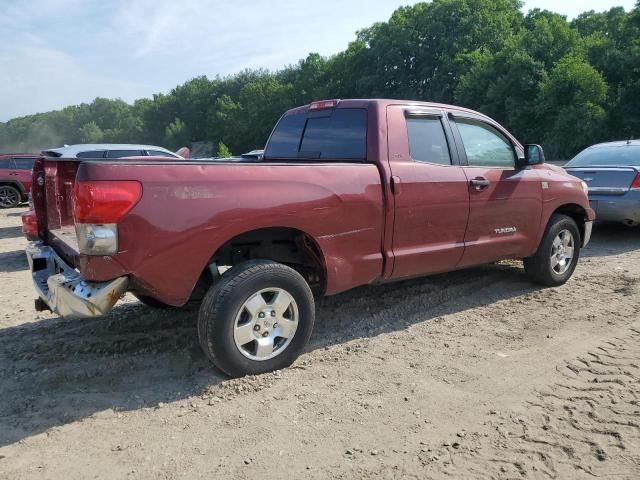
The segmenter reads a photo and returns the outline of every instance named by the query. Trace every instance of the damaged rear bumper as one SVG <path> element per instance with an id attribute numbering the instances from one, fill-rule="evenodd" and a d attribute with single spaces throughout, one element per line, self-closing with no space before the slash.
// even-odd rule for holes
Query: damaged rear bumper
<path id="1" fill-rule="evenodd" d="M 65 262 L 51 247 L 43 245 L 41 241 L 29 242 L 26 252 L 35 288 L 40 298 L 50 310 L 65 318 L 77 318 L 96 317 L 109 313 L 117 301 L 127 291 L 128 278 L 124 276 L 105 282 L 90 282 L 82 279 L 79 272 Z"/>

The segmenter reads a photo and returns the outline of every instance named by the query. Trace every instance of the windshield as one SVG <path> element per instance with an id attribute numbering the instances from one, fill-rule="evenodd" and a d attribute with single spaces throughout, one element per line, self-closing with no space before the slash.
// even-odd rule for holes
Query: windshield
<path id="1" fill-rule="evenodd" d="M 594 166 L 640 166 L 640 146 L 636 145 L 623 145 L 619 146 L 591 147 L 581 152 L 564 166 L 567 167 Z"/>
<path id="2" fill-rule="evenodd" d="M 271 137 L 264 153 L 264 158 L 303 159 L 329 159 L 338 160 L 342 159 L 361 160 L 366 160 L 366 137 L 367 111 L 363 109 L 331 109 L 294 114 L 284 116 L 278 123 Z"/>

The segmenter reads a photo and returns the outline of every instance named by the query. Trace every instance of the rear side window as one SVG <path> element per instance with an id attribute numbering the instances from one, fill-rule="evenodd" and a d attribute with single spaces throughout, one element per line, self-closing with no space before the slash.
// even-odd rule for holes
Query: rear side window
<path id="1" fill-rule="evenodd" d="M 363 109 L 331 109 L 303 113 L 285 116 L 279 121 L 269 141 L 264 156 L 266 158 L 305 159 L 366 160 L 366 141 L 367 111 Z"/>
<path id="2" fill-rule="evenodd" d="M 177 158 L 177 156 L 171 153 L 163 151 L 153 150 L 148 150 L 146 151 L 149 156 L 153 156 L 168 157 Z"/>
<path id="3" fill-rule="evenodd" d="M 103 150 L 93 150 L 95 151 L 90 151 L 80 152 L 75 156 L 78 158 L 87 158 L 92 159 L 99 158 L 103 158 L 104 156 L 105 151 Z"/>
<path id="4" fill-rule="evenodd" d="M 13 166 L 11 160 L 8 158 L 4 158 L 6 159 L 0 159 L 0 169 L 13 169 Z"/>
<path id="5" fill-rule="evenodd" d="M 142 156 L 144 155 L 142 151 L 140 150 L 107 150 L 107 158 L 119 158 L 137 156 Z"/>
<path id="6" fill-rule="evenodd" d="M 470 166 L 502 167 L 511 168 L 515 167 L 515 156 L 513 148 L 507 139 L 495 129 L 487 124 L 481 122 L 462 120 L 456 120 L 456 124 L 463 142 L 468 164 Z"/>
<path id="7" fill-rule="evenodd" d="M 412 159 L 418 161 L 444 165 L 451 165 L 451 159 L 448 145 L 441 120 L 435 116 L 431 118 L 407 118 L 406 120 L 410 154 Z"/>
<path id="8" fill-rule="evenodd" d="M 32 169 L 35 162 L 35 159 L 31 158 L 14 158 L 14 162 L 16 166 L 17 169 L 24 170 L 30 170 Z"/>

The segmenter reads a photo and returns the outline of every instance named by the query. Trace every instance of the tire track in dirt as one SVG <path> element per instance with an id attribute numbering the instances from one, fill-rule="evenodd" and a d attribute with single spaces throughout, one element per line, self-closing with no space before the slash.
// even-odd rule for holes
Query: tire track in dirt
<path id="1" fill-rule="evenodd" d="M 536 392 L 535 397 L 527 402 L 525 414 L 498 415 L 490 424 L 494 433 L 485 437 L 477 436 L 446 449 L 436 456 L 447 458 L 446 462 L 425 462 L 428 471 L 458 478 L 542 478 L 559 479 L 580 476 L 600 478 L 619 478 L 638 479 L 640 474 L 640 326 L 630 327 L 627 335 L 614 338 L 556 368 L 556 382 Z"/>

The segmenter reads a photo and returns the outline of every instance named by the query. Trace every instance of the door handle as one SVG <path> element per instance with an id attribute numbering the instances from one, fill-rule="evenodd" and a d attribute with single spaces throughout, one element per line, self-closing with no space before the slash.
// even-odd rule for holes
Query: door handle
<path id="1" fill-rule="evenodd" d="M 470 181 L 470 184 L 474 189 L 478 191 L 483 190 L 489 187 L 490 185 L 490 181 L 484 177 L 476 177 Z"/>

